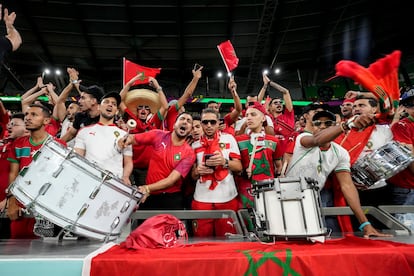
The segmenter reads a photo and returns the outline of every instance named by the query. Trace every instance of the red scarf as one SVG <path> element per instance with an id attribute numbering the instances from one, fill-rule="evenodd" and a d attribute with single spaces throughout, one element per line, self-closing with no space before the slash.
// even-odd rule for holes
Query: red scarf
<path id="1" fill-rule="evenodd" d="M 214 172 L 211 174 L 201 176 L 201 182 L 206 182 L 207 180 L 211 180 L 212 182 L 209 188 L 210 190 L 214 190 L 217 185 L 218 185 L 218 181 L 222 181 L 228 174 L 228 169 L 220 165 L 214 168 Z M 204 155 L 207 154 L 214 154 L 215 151 L 221 151 L 219 140 L 220 140 L 220 133 L 216 132 L 214 135 L 213 139 L 209 139 L 203 135 L 200 140 L 201 145 L 204 150 Z"/>
<path id="2" fill-rule="evenodd" d="M 347 135 L 342 134 L 335 139 L 335 142 L 339 144 L 345 148 L 349 153 L 351 166 L 355 163 L 368 141 L 372 133 L 375 128 L 375 124 L 366 128 L 362 131 L 352 128 Z M 328 186 L 332 184 L 334 196 L 334 206 L 347 206 L 347 204 L 340 187 L 340 185 L 337 179 L 334 175 L 331 175 L 327 181 Z M 338 221 L 341 228 L 343 232 L 353 232 L 352 224 L 349 216 L 338 216 Z"/>

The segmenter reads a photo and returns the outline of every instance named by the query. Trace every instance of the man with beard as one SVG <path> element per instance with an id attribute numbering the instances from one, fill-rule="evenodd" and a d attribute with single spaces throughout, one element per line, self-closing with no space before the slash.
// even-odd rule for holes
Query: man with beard
<path id="1" fill-rule="evenodd" d="M 10 162 L 9 184 L 15 180 L 21 169 L 30 165 L 35 152 L 40 149 L 46 140 L 52 137 L 45 129 L 46 125 L 48 125 L 50 121 L 51 111 L 43 105 L 35 104 L 31 104 L 26 110 L 24 120 L 26 127 L 26 129 L 30 131 L 30 135 L 17 138 L 12 144 L 10 154 L 8 158 Z M 36 238 L 33 232 L 35 222 L 34 218 L 21 217 L 23 205 L 17 202 L 13 195 L 8 199 L 8 208 L 7 215 L 12 220 L 11 225 L 11 238 L 29 239 Z M 66 146 L 65 142 L 53 137 L 53 139 Z M 15 207 L 18 203 L 19 207 Z M 16 208 L 12 208 L 11 208 L 12 205 Z"/>
<path id="2" fill-rule="evenodd" d="M 127 133 L 114 124 L 114 119 L 115 115 L 118 111 L 118 107 L 121 102 L 121 98 L 119 94 L 114 91 L 103 96 L 101 100 L 99 109 L 100 113 L 99 120 L 97 124 L 90 125 L 81 129 L 76 136 L 74 150 L 76 152 L 90 161 L 95 163 L 101 168 L 109 171 L 118 177 L 122 179 L 125 184 L 131 185 L 130 178 L 133 166 L 132 159 L 132 147 L 130 146 L 121 151 L 118 147 L 117 140 L 122 139 Z"/>
<path id="3" fill-rule="evenodd" d="M 100 117 L 99 114 L 99 101 L 102 97 L 104 93 L 102 88 L 98 86 L 94 85 L 87 87 L 81 85 L 79 86 L 80 92 L 79 106 L 81 112 L 76 113 L 73 124 L 67 131 L 65 135 L 60 138 L 67 142 L 71 140 L 75 137 L 77 133 L 82 127 L 97 123 Z M 75 80 L 71 80 L 72 84 L 79 82 L 76 78 Z"/>
<path id="4" fill-rule="evenodd" d="M 141 183 L 136 183 L 140 192 L 144 194 L 140 208 L 149 210 L 158 209 L 162 210 L 175 209 L 184 209 L 183 194 L 181 190 L 183 180 L 191 169 L 195 159 L 194 152 L 191 147 L 186 141 L 187 137 L 191 133 L 193 120 L 189 113 L 183 112 L 177 117 L 173 131 L 165 131 L 156 129 L 143 133 L 128 135 L 126 139 L 120 139 L 118 144 L 121 149 L 128 145 L 152 145 L 153 149 L 149 164 L 148 173 L 146 177 L 145 186 Z"/>
<path id="5" fill-rule="evenodd" d="M 194 142 L 192 145 L 197 157 L 197 162 L 192 171 L 193 178 L 197 180 L 192 207 L 193 210 L 223 210 L 227 209 L 237 211 L 238 207 L 237 190 L 233 174 L 241 172 L 242 168 L 240 153 L 236 140 L 233 135 L 219 131 L 219 114 L 216 110 L 207 108 L 202 111 L 201 118 L 203 133 L 199 141 Z M 232 219 L 208 219 L 194 220 L 193 225 L 194 235 L 198 237 L 219 236 L 223 236 L 227 233 L 236 233 Z"/>
<path id="6" fill-rule="evenodd" d="M 270 102 L 268 108 L 268 112 L 272 119 L 275 136 L 279 138 L 280 144 L 277 146 L 281 147 L 282 151 L 285 152 L 288 141 L 293 136 L 295 123 L 295 118 L 292 100 L 289 90 L 275 82 L 270 80 L 266 74 L 263 74 L 263 81 L 264 85 L 259 93 L 258 100 L 260 104 L 264 96 L 264 93 L 269 86 L 277 90 L 282 93 L 283 96 L 284 106 L 281 98 L 277 97 L 273 98 Z"/>

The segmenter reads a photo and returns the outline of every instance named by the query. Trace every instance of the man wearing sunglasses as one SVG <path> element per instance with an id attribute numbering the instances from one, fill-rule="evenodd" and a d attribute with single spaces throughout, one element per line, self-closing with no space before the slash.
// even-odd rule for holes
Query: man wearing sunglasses
<path id="1" fill-rule="evenodd" d="M 368 221 L 362 209 L 360 204 L 357 190 L 354 185 L 350 173 L 350 168 L 349 155 L 347 151 L 336 143 L 331 141 L 341 132 L 342 125 L 337 126 L 335 114 L 328 111 L 321 111 L 314 114 L 311 120 L 307 120 L 306 131 L 297 136 L 294 151 L 286 173 L 286 177 L 309 177 L 316 180 L 321 191 L 322 190 L 329 175 L 333 172 L 338 180 L 342 192 L 348 204 L 353 211 L 360 224 L 360 228 L 364 233 L 364 237 L 375 236 L 390 236 L 378 232 Z M 322 198 L 321 200 L 324 207 L 328 204 L 321 194 Z M 328 228 L 331 227 L 336 230 L 334 225 L 327 224 Z M 366 124 L 362 121 L 362 127 Z"/>
<path id="2" fill-rule="evenodd" d="M 235 138 L 230 134 L 219 131 L 219 114 L 216 110 L 207 108 L 202 111 L 201 116 L 201 122 L 203 130 L 203 134 L 199 141 L 194 142 L 192 146 L 196 154 L 196 164 L 193 168 L 192 173 L 193 179 L 197 179 L 192 208 L 194 210 L 219 210 L 228 209 L 238 211 L 237 190 L 233 174 L 241 172 L 242 166 L 240 159 L 240 152 Z M 209 219 L 195 220 L 193 223 L 193 232 L 195 236 L 200 237 L 223 236 L 227 233 L 236 233 L 232 220 L 230 218 L 217 220 Z"/>
<path id="3" fill-rule="evenodd" d="M 394 124 L 391 129 L 394 136 L 394 140 L 411 149 L 413 155 L 414 153 L 414 88 L 412 87 L 403 94 L 400 103 L 404 107 L 404 111 L 409 115 L 405 118 L 401 119 L 398 123 Z M 391 190 L 392 204 L 401 205 L 414 205 L 414 161 L 407 168 L 387 181 L 391 184 Z M 403 223 L 407 223 L 406 219 L 410 217 L 412 218 L 414 214 L 399 215 Z M 410 225 L 406 225 L 414 229 L 414 223 L 412 221 Z"/>

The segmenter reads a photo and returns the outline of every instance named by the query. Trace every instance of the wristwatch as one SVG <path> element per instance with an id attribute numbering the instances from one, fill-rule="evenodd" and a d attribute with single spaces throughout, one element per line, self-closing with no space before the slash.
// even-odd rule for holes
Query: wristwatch
<path id="1" fill-rule="evenodd" d="M 71 80 L 71 81 L 72 84 L 76 84 L 80 81 L 76 80 Z"/>
<path id="2" fill-rule="evenodd" d="M 223 168 L 229 168 L 229 160 L 227 159 L 225 159 L 225 165 L 224 163 Z"/>

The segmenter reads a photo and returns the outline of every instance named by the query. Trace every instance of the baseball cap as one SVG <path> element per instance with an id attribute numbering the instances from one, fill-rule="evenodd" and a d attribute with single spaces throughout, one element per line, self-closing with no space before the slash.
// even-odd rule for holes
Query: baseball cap
<path id="1" fill-rule="evenodd" d="M 313 102 L 304 107 L 302 111 L 302 114 L 308 113 L 309 111 L 319 109 L 323 109 L 325 110 L 329 108 L 329 105 L 322 102 Z"/>
<path id="2" fill-rule="evenodd" d="M 101 98 L 101 102 L 104 99 L 112 97 L 116 99 L 117 103 L 117 106 L 119 106 L 121 102 L 121 98 L 119 94 L 120 93 L 114 92 L 110 92 L 106 94 Z"/>
<path id="3" fill-rule="evenodd" d="M 414 99 L 414 88 L 411 88 L 411 89 L 407 91 L 402 95 L 400 103 L 403 105 L 405 105 L 409 100 Z"/>
<path id="4" fill-rule="evenodd" d="M 336 121 L 336 116 L 332 112 L 325 110 L 321 111 L 320 111 L 316 113 L 315 113 L 312 119 L 312 121 L 315 121 L 323 117 L 325 117 L 329 119 L 329 120 Z"/>
<path id="5" fill-rule="evenodd" d="M 80 91 L 88 94 L 95 98 L 95 99 L 99 100 L 103 97 L 104 93 L 104 89 L 96 85 L 88 86 L 88 87 L 81 85 L 80 86 Z"/>

